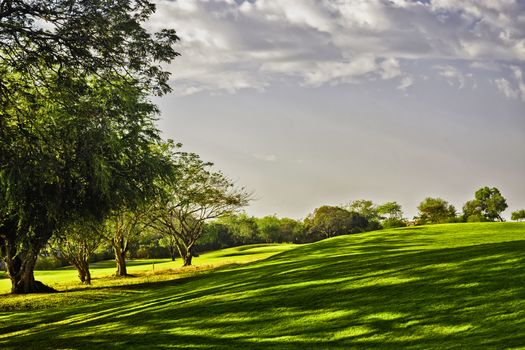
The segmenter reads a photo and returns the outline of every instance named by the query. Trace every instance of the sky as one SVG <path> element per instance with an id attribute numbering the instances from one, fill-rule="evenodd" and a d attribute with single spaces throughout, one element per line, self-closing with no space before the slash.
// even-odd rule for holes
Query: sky
<path id="1" fill-rule="evenodd" d="M 171 72 L 172 93 L 155 100 L 161 110 L 159 126 L 165 137 L 183 143 L 186 151 L 196 152 L 241 186 L 253 192 L 253 200 L 245 212 L 257 216 L 272 215 L 302 218 L 321 205 L 344 205 L 356 199 L 370 199 L 377 203 L 396 201 L 401 204 L 408 219 L 417 214 L 417 205 L 426 197 L 441 197 L 459 208 L 482 186 L 498 187 L 510 205 L 504 216 L 525 206 L 525 1 L 517 0 L 191 0 L 165 1 L 157 0 L 157 11 L 148 24 L 151 29 L 174 28 L 182 39 L 176 48 L 182 55 L 165 67 Z"/>

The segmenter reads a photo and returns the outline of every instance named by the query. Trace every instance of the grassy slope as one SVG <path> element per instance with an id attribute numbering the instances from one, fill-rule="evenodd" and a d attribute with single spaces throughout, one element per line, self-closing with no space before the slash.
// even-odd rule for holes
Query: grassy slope
<path id="1" fill-rule="evenodd" d="M 273 347 L 279 349 L 420 348 L 479 348 L 488 349 L 514 348 L 525 345 L 525 224 L 505 223 L 501 224 L 452 224 L 391 230 L 336 238 L 296 248 L 259 262 L 170 281 L 101 288 L 102 291 L 118 291 L 120 297 L 92 294 L 95 301 L 49 309 L 0 313 L 0 348 L 98 348 L 102 342 L 105 349 L 134 348 L 177 348 L 252 349 Z M 63 300 L 73 293 L 58 295 Z M 94 290 L 84 290 L 77 293 L 94 293 Z M 58 298 L 54 295 L 41 298 Z"/>

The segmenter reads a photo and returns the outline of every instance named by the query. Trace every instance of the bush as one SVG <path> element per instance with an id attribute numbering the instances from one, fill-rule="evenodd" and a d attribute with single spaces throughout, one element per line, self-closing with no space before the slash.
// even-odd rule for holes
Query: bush
<path id="1" fill-rule="evenodd" d="M 482 215 L 478 214 L 475 214 L 473 215 L 468 216 L 466 221 L 470 223 L 475 222 L 484 222 L 488 220 Z"/>
<path id="2" fill-rule="evenodd" d="M 407 224 L 406 220 L 402 219 L 394 218 L 390 218 L 383 220 L 382 225 L 384 229 L 395 228 L 399 227 L 403 227 L 407 226 Z"/>

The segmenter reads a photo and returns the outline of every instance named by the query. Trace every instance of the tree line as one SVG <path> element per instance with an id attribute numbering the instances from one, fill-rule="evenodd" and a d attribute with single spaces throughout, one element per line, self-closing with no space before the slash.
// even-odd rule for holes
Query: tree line
<path id="1" fill-rule="evenodd" d="M 377 205 L 371 200 L 356 200 L 341 206 L 322 206 L 316 209 L 303 220 L 280 218 L 274 215 L 259 218 L 235 211 L 248 203 L 249 194 L 240 189 L 228 192 L 226 188 L 235 186 L 219 173 L 213 175 L 223 184 L 215 188 L 213 194 L 196 191 L 195 188 L 205 188 L 209 174 L 203 180 L 195 169 L 195 160 L 199 166 L 205 166 L 195 154 L 183 153 L 177 168 L 179 172 L 178 179 L 164 194 L 143 207 L 123 212 L 103 223 L 85 222 L 76 222 L 52 238 L 44 253 L 76 267 L 82 283 L 90 283 L 89 262 L 94 260 L 97 252 L 100 260 L 109 258 L 113 255 L 117 264 L 116 276 L 126 276 L 126 258 L 162 258 L 181 259 L 184 266 L 191 265 L 191 260 L 194 255 L 202 252 L 249 244 L 274 243 L 309 243 L 336 236 L 411 225 L 469 222 L 503 221 L 501 214 L 507 207 L 506 201 L 497 188 L 484 187 L 475 192 L 473 199 L 465 203 L 461 214 L 452 205 L 440 198 L 425 198 L 418 207 L 418 215 L 411 220 L 404 218 L 401 205 L 396 202 L 389 202 Z M 525 210 L 520 210 L 512 213 L 512 220 L 522 220 Z"/>

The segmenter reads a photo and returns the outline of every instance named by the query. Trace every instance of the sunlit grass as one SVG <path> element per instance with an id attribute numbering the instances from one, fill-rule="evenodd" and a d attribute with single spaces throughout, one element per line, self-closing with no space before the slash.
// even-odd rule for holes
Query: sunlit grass
<path id="1" fill-rule="evenodd" d="M 294 248 L 285 247 L 282 253 L 248 264 L 211 268 L 212 262 L 237 263 L 236 259 L 251 259 L 265 250 L 242 255 L 244 247 L 201 256 L 203 266 L 189 270 L 168 270 L 159 270 L 142 273 L 130 279 L 101 278 L 94 287 L 50 295 L 4 297 L 0 305 L 6 312 L 0 313 L 0 348 L 61 348 L 148 349 L 155 348 L 204 349 L 315 349 L 410 348 L 414 349 L 475 348 L 489 349 L 518 348 L 525 343 L 525 224 L 505 223 L 439 225 L 390 230 L 340 237 Z M 27 298 L 35 298 L 27 304 L 12 302 Z M 136 264 L 145 271 L 148 265 Z"/>
<path id="2" fill-rule="evenodd" d="M 129 274 L 140 277 L 147 277 L 148 281 L 155 278 L 150 275 L 156 275 L 165 272 L 169 273 L 169 270 L 176 270 L 176 272 L 184 272 L 193 271 L 195 267 L 199 270 L 233 264 L 246 263 L 266 258 L 274 254 L 290 249 L 294 245 L 288 244 L 268 244 L 264 245 L 251 245 L 247 246 L 230 248 L 212 252 L 205 253 L 193 259 L 193 267 L 181 269 L 182 262 L 179 258 L 172 262 L 171 259 L 143 259 L 131 260 L 127 262 L 127 269 Z M 79 288 L 80 285 L 77 272 L 74 267 L 69 266 L 60 269 L 35 271 L 35 278 L 40 281 L 57 289 L 62 290 L 67 290 L 73 288 Z M 105 286 L 109 284 L 115 284 L 142 283 L 142 279 L 138 279 L 125 281 L 110 278 L 116 272 L 116 266 L 114 260 L 96 262 L 90 265 L 93 286 Z M 11 287 L 10 281 L 4 273 L 0 273 L 0 294 L 9 292 Z M 157 280 L 162 278 L 157 276 Z M 168 276 L 164 279 L 172 278 Z"/>

